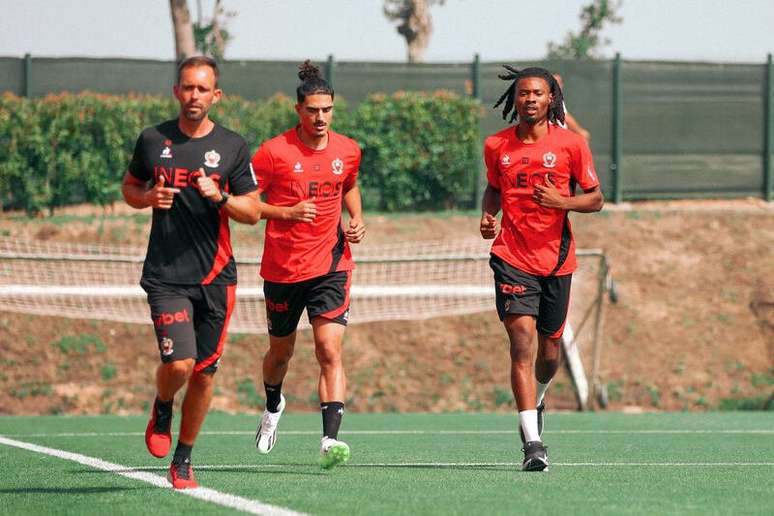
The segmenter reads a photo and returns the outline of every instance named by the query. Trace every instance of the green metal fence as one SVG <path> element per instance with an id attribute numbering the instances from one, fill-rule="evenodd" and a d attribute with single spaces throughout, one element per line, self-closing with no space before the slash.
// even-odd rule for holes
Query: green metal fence
<path id="1" fill-rule="evenodd" d="M 604 190 L 610 201 L 665 198 L 758 196 L 772 201 L 772 147 L 774 143 L 774 88 L 771 55 L 764 64 L 740 64 L 624 61 L 619 56 L 609 61 L 511 62 L 518 67 L 538 65 L 563 74 L 568 109 L 592 134 L 591 146 Z M 477 55 L 471 62 L 439 64 L 413 64 L 366 62 L 338 62 L 331 56 L 321 62 L 338 95 L 353 105 L 374 92 L 445 89 L 479 98 L 482 103 L 481 138 L 506 126 L 501 115 L 491 107 L 507 85 L 497 78 L 502 63 L 482 62 Z M 22 58 L 0 57 L 0 90 L 34 98 L 51 93 L 89 91 L 117 94 L 129 93 L 168 94 L 175 76 L 174 62 L 126 59 L 44 58 L 26 56 Z M 292 95 L 297 84 L 297 62 L 269 61 L 225 61 L 221 66 L 221 85 L 227 93 L 251 99 L 266 98 L 278 92 Z"/>

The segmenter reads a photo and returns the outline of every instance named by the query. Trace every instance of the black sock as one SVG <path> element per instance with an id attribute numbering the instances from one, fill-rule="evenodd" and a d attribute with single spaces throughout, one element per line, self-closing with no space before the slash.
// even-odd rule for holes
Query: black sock
<path id="1" fill-rule="evenodd" d="M 335 439 L 337 439 L 339 429 L 344 410 L 344 402 L 332 401 L 329 402 L 320 403 L 323 422 L 323 436 Z"/>
<path id="2" fill-rule="evenodd" d="M 266 395 L 266 408 L 269 412 L 276 413 L 278 410 L 279 405 L 281 401 L 281 392 L 282 382 L 276 385 L 270 385 L 264 382 L 265 391 Z"/>
<path id="3" fill-rule="evenodd" d="M 163 433 L 169 432 L 172 419 L 173 399 L 166 402 L 162 402 L 156 397 L 153 408 L 156 420 L 154 427 L 154 432 Z"/>
<path id="4" fill-rule="evenodd" d="M 177 445 L 172 462 L 178 464 L 188 461 L 190 463 L 191 454 L 193 445 L 186 445 L 178 441 Z"/>

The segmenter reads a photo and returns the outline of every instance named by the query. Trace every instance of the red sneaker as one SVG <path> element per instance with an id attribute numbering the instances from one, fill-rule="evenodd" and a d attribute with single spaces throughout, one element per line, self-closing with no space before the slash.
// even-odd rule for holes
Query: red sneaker
<path id="1" fill-rule="evenodd" d="M 154 457 L 161 458 L 166 456 L 169 452 L 172 440 L 171 432 L 172 414 L 171 408 L 166 409 L 155 400 L 151 412 L 151 417 L 146 428 L 145 437 L 145 441 L 147 449 Z"/>
<path id="2" fill-rule="evenodd" d="M 170 466 L 167 477 L 168 480 L 172 485 L 174 489 L 180 489 L 197 488 L 198 484 L 195 479 L 192 466 L 189 458 L 184 461 L 179 463 L 173 462 Z"/>

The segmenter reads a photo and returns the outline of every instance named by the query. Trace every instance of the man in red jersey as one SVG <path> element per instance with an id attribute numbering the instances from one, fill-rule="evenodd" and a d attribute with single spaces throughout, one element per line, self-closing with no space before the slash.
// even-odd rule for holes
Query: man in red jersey
<path id="1" fill-rule="evenodd" d="M 299 119 L 298 126 L 262 144 L 252 161 L 259 187 L 267 202 L 261 204 L 262 216 L 267 219 L 261 274 L 263 278 L 269 336 L 269 349 L 264 358 L 263 375 L 267 402 L 256 436 L 256 447 L 261 454 L 269 453 L 276 442 L 278 423 L 286 403 L 280 389 L 294 350 L 297 326 L 305 307 L 313 330 L 316 356 L 321 367 L 318 388 L 323 424 L 320 464 L 326 470 L 349 460 L 349 445 L 337 439 L 344 408 L 346 380 L 342 362 L 342 341 L 349 314 L 349 295 L 353 262 L 348 243 L 359 243 L 365 234 L 359 190 L 356 181 L 362 152 L 356 142 L 330 130 L 334 104 L 334 91 L 320 75 L 319 69 L 307 61 L 300 67 L 296 109 Z M 342 204 L 351 215 L 346 230 L 342 229 L 341 218 Z"/>
<path id="2" fill-rule="evenodd" d="M 173 396 L 186 384 L 178 442 L 168 477 L 174 488 L 197 488 L 190 460 L 192 447 L 207 413 L 213 394 L 214 378 L 227 336 L 227 327 L 235 303 L 236 271 L 229 235 L 229 219 L 256 225 L 260 217 L 256 180 L 250 169 L 249 151 L 243 138 L 209 119 L 208 110 L 223 94 L 218 87 L 218 67 L 212 58 L 197 56 L 180 63 L 174 93 L 180 105 L 180 113 L 177 118 L 146 129 L 141 133 L 122 185 L 123 196 L 129 205 L 138 209 L 153 207 L 153 215 L 147 254 L 143 268 L 141 285 L 147 293 L 161 359 L 156 375 L 157 394 L 146 430 L 145 441 L 150 454 L 162 458 L 170 451 Z"/>
<path id="3" fill-rule="evenodd" d="M 512 111 L 510 121 L 518 123 L 486 138 L 484 146 L 488 183 L 483 195 L 480 231 L 484 239 L 495 239 L 492 247 L 490 265 L 494 272 L 497 311 L 510 340 L 511 384 L 518 409 L 524 456 L 523 471 L 542 471 L 548 467 L 548 457 L 541 439 L 545 392 L 560 363 L 560 342 L 568 309 L 572 272 L 576 269 L 575 246 L 568 216 L 568 211 L 595 212 L 601 209 L 604 202 L 590 151 L 584 138 L 558 125 L 564 121 L 562 93 L 554 77 L 544 68 L 527 68 L 520 71 L 506 65 L 509 72 L 499 78 L 513 82 L 494 107 L 504 102 L 503 119 Z M 501 230 L 495 216 L 501 208 L 503 212 Z M 575 196 L 576 184 L 585 192 Z M 535 356 L 535 333 L 539 338 Z"/>

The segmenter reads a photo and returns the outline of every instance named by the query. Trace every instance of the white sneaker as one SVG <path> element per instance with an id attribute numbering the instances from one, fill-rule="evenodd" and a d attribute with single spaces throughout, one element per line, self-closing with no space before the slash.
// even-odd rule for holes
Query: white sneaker
<path id="1" fill-rule="evenodd" d="M 281 399 L 278 407 L 278 411 L 274 413 L 264 410 L 256 435 L 255 442 L 259 453 L 264 454 L 268 454 L 275 445 L 277 438 L 277 430 L 279 421 L 286 405 L 285 397 L 281 393 Z"/>
<path id="2" fill-rule="evenodd" d="M 346 463 L 350 457 L 350 448 L 345 442 L 323 436 L 321 443 L 321 449 L 320 466 L 324 469 L 331 469 L 337 465 Z"/>

